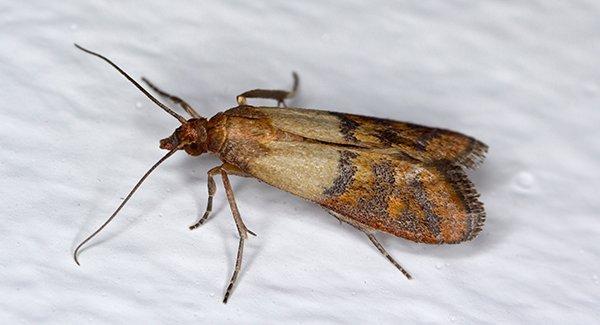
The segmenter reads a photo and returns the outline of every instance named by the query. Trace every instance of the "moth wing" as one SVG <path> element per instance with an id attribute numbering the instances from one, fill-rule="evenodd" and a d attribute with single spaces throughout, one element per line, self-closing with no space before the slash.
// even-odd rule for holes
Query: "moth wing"
<path id="1" fill-rule="evenodd" d="M 349 145 L 366 148 L 386 149 L 391 150 L 396 154 L 431 164 L 443 161 L 468 168 L 472 168 L 482 161 L 487 151 L 487 145 L 473 138 L 457 132 L 386 119 L 349 114 L 299 108 L 282 108 L 242 106 L 229 111 L 228 114 L 238 114 L 245 117 L 268 118 L 273 126 L 283 131 L 310 139 L 334 144 Z"/>
<path id="2" fill-rule="evenodd" d="M 314 202 L 366 228 L 382 231 L 418 242 L 435 243 L 456 243 L 474 238 L 480 231 L 485 218 L 482 204 L 477 199 L 478 195 L 460 167 L 416 163 L 412 160 L 404 160 L 367 149 L 360 149 L 309 142 L 285 141 L 270 141 L 261 144 L 263 154 L 244 161 L 244 170 L 251 175 L 271 185 Z"/>

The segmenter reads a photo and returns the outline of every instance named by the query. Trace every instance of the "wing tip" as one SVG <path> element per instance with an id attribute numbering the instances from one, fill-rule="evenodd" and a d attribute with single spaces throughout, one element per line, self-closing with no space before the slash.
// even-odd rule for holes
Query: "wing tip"
<path id="1" fill-rule="evenodd" d="M 449 166 L 445 166 L 445 172 L 451 182 L 464 203 L 468 216 L 467 220 L 468 224 L 467 230 L 462 238 L 455 243 L 457 243 L 474 239 L 482 230 L 486 219 L 486 215 L 483 203 L 479 199 L 480 195 L 476 190 L 474 185 L 468 178 L 463 169 L 460 166 L 453 165 Z"/>
<path id="2" fill-rule="evenodd" d="M 476 139 L 472 139 L 471 142 L 470 149 L 466 155 L 457 160 L 458 164 L 466 168 L 473 169 L 477 167 L 482 164 L 488 151 L 489 147 L 484 143 Z"/>

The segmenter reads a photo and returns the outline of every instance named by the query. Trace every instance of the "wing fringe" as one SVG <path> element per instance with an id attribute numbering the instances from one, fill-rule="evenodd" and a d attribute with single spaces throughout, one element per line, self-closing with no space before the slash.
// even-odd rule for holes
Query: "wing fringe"
<path id="1" fill-rule="evenodd" d="M 488 150 L 488 146 L 478 140 L 472 139 L 471 150 L 468 151 L 468 153 L 458 159 L 455 163 L 459 165 L 469 169 L 473 169 L 477 167 L 483 163 L 486 154 Z"/>
<path id="2" fill-rule="evenodd" d="M 482 231 L 486 216 L 483 204 L 479 199 L 479 194 L 476 190 L 473 183 L 468 178 L 464 170 L 460 166 L 453 164 L 445 164 L 437 167 L 443 170 L 449 181 L 454 187 L 457 193 L 461 198 L 465 205 L 467 210 L 469 227 L 465 235 L 461 240 L 454 242 L 455 243 L 472 240 Z"/>

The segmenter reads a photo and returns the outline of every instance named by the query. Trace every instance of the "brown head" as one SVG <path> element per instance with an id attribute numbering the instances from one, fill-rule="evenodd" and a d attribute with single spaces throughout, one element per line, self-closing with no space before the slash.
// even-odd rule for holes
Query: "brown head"
<path id="1" fill-rule="evenodd" d="M 207 119 L 202 117 L 198 118 L 191 118 L 174 131 L 172 135 L 167 138 L 160 140 L 160 149 L 172 150 L 178 147 L 182 148 L 189 154 L 193 156 L 197 156 L 203 153 L 207 152 Z"/>

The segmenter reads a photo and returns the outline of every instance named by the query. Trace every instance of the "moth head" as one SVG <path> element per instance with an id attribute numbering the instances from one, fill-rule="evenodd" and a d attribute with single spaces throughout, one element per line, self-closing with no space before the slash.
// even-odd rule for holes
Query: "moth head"
<path id="1" fill-rule="evenodd" d="M 193 118 L 188 120 L 175 130 L 172 135 L 164 139 L 160 140 L 160 149 L 171 150 L 180 147 L 186 151 L 189 155 L 196 156 L 206 152 L 207 152 L 207 129 L 206 131 L 207 121 L 205 118 Z"/>

